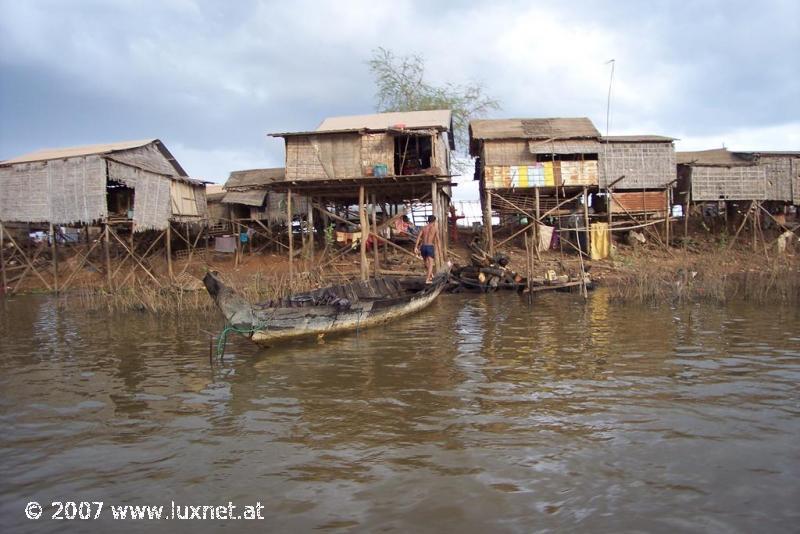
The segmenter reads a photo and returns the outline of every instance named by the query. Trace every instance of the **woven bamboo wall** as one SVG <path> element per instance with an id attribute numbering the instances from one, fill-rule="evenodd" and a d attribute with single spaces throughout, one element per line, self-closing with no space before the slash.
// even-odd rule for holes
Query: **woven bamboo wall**
<path id="1" fill-rule="evenodd" d="M 793 162 L 791 156 L 765 155 L 761 155 L 758 164 L 766 170 L 766 200 L 785 201 L 789 202 L 793 200 Z"/>
<path id="2" fill-rule="evenodd" d="M 395 174 L 394 163 L 394 137 L 384 133 L 373 133 L 361 135 L 361 160 L 362 170 L 367 167 L 372 167 L 377 164 L 383 164 L 387 165 L 389 174 Z"/>
<path id="3" fill-rule="evenodd" d="M 624 174 L 625 178 L 613 186 L 615 190 L 624 189 L 663 189 L 665 185 L 676 178 L 676 164 L 674 146 L 670 143 L 626 143 L 614 142 L 605 143 L 599 154 L 600 164 L 600 175 L 599 186 L 604 188 Z"/>
<path id="4" fill-rule="evenodd" d="M 447 141 L 447 133 L 442 133 L 437 135 L 434 135 L 433 158 L 431 165 L 443 174 L 449 174 L 449 147 Z"/>
<path id="5" fill-rule="evenodd" d="M 286 138 L 286 180 L 321 180 L 339 178 L 349 178 L 362 176 L 361 159 L 361 142 L 360 135 L 356 133 L 340 134 L 296 136 Z"/>
<path id="6" fill-rule="evenodd" d="M 735 200 L 766 200 L 766 170 L 762 167 L 751 166 L 737 167 L 715 167 L 693 166 L 691 174 L 691 197 L 693 201 L 713 201 L 722 199 Z"/>
<path id="7" fill-rule="evenodd" d="M 87 156 L 43 162 L 24 163 L 0 168 L 0 220 L 22 222 L 50 222 L 61 225 L 85 223 L 105 219 L 107 215 L 106 192 L 106 162 L 100 156 Z"/>
<path id="8" fill-rule="evenodd" d="M 485 166 L 499 166 L 526 165 L 536 163 L 536 155 L 530 153 L 527 140 L 494 140 L 490 141 L 486 140 L 484 144 L 483 161 Z"/>
<path id="9" fill-rule="evenodd" d="M 265 218 L 274 223 L 285 223 L 287 210 L 286 201 L 287 196 L 285 193 L 269 192 L 267 198 L 264 211 L 265 216 L 259 218 Z M 307 215 L 308 211 L 308 198 L 294 194 L 292 196 L 292 215 Z"/>
<path id="10" fill-rule="evenodd" d="M 135 190 L 133 217 L 134 231 L 139 232 L 149 230 L 165 230 L 172 216 L 170 181 L 168 177 L 108 160 L 108 178 L 120 182 Z"/>
<path id="11" fill-rule="evenodd" d="M 792 184 L 793 204 L 800 206 L 800 158 L 796 158 L 792 160 Z"/>

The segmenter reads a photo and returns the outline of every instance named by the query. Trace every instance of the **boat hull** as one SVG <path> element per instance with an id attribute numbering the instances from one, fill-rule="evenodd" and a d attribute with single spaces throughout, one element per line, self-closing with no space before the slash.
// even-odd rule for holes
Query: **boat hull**
<path id="1" fill-rule="evenodd" d="M 384 280 L 331 287 L 300 295 L 292 298 L 323 298 L 328 304 L 316 302 L 307 305 L 284 302 L 274 306 L 262 306 L 251 304 L 222 283 L 215 273 L 208 273 L 204 279 L 206 287 L 231 326 L 238 332 L 260 345 L 270 345 L 290 339 L 353 331 L 385 323 L 422 310 L 434 301 L 447 283 L 448 273 L 442 273 L 435 278 L 433 284 L 425 285 L 420 281 L 414 289 L 400 290 L 400 283 L 388 283 Z M 388 290 L 383 294 L 375 288 Z"/>

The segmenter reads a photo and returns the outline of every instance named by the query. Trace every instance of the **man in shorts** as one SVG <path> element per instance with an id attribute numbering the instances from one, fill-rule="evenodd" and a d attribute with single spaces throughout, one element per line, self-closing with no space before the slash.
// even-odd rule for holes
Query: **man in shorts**
<path id="1" fill-rule="evenodd" d="M 434 266 L 434 260 L 437 249 L 441 250 L 441 246 L 436 218 L 433 214 L 428 217 L 428 224 L 420 231 L 415 244 L 415 253 L 421 255 L 426 266 L 427 272 L 426 284 L 432 283 Z"/>

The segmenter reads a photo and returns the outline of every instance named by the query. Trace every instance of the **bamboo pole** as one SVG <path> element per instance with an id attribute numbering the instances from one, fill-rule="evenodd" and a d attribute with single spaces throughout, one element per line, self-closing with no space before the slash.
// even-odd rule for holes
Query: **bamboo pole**
<path id="1" fill-rule="evenodd" d="M 365 204 L 366 200 L 365 189 L 362 184 L 359 188 L 359 217 L 361 234 L 360 247 L 360 267 L 361 279 L 364 281 L 368 280 L 369 276 L 368 271 L 368 260 L 366 252 L 366 242 L 369 231 L 369 225 L 366 213 L 366 208 Z"/>
<path id="2" fill-rule="evenodd" d="M 757 252 L 757 236 L 758 220 L 759 210 L 754 208 L 752 215 L 751 224 L 752 222 L 752 246 L 753 252 Z M 757 201 L 754 201 L 756 208 L 760 205 Z"/>
<path id="3" fill-rule="evenodd" d="M 0 283 L 2 283 L 2 287 L 0 287 L 0 292 L 4 297 L 6 293 L 7 282 L 5 262 L 4 253 L 4 233 L 5 231 L 2 222 L 0 222 Z"/>
<path id="4" fill-rule="evenodd" d="M 373 247 L 374 263 L 373 267 L 374 275 L 378 276 L 377 275 L 380 268 L 379 251 L 379 244 L 376 238 L 373 241 Z M 371 205 L 372 230 L 377 236 L 377 226 L 376 203 L 376 194 L 371 195 L 372 200 Z"/>
<path id="5" fill-rule="evenodd" d="M 161 283 L 158 280 L 149 269 L 145 266 L 128 246 L 116 233 L 109 229 L 110 232 L 117 241 L 123 248 L 131 257 L 145 272 L 156 284 L 157 286 L 162 287 Z"/>
<path id="6" fill-rule="evenodd" d="M 107 274 L 107 283 L 109 287 L 109 290 L 113 290 L 113 284 L 111 267 L 110 252 L 110 242 L 109 229 L 108 222 L 104 224 L 103 234 L 104 252 L 106 272 Z"/>
<path id="7" fill-rule="evenodd" d="M 535 214 L 536 220 L 534 225 L 532 228 L 532 233 L 531 240 L 536 257 L 540 261 L 542 260 L 538 249 L 540 240 L 540 227 L 539 229 L 541 219 L 540 212 L 540 195 L 539 188 L 535 187 Z M 531 264 L 533 263 L 533 259 L 531 255 Z M 532 264 L 531 269 L 532 271 Z"/>
<path id="8" fill-rule="evenodd" d="M 441 269 L 441 258 L 443 250 L 443 245 L 441 239 L 441 225 L 442 223 L 440 211 L 441 205 L 441 200 L 439 197 L 438 187 L 435 181 L 431 183 L 431 205 L 432 215 L 436 216 L 437 231 L 440 248 L 439 252 L 434 254 L 434 266 L 435 272 L 439 272 Z"/>
<path id="9" fill-rule="evenodd" d="M 670 188 L 668 187 L 665 192 L 666 211 L 665 218 L 665 246 L 668 248 L 670 245 L 670 219 L 671 215 Z"/>
<path id="10" fill-rule="evenodd" d="M 583 194 L 582 201 L 583 199 L 584 222 L 585 242 L 587 253 L 587 257 L 591 255 L 587 252 L 591 250 L 590 245 L 590 228 L 588 206 L 588 191 L 587 187 L 583 187 Z"/>
<path id="11" fill-rule="evenodd" d="M 487 190 L 486 193 L 486 206 L 484 215 L 484 219 L 486 227 L 487 242 L 487 246 L 490 256 L 494 257 L 495 251 L 495 246 L 493 237 L 492 218 L 492 192 Z"/>
<path id="12" fill-rule="evenodd" d="M 53 224 L 49 222 L 49 231 L 51 243 L 51 253 L 52 257 L 51 260 L 54 292 L 57 294 L 59 292 L 58 279 L 58 261 L 57 257 L 56 230 Z"/>
<path id="13" fill-rule="evenodd" d="M 313 214 L 314 210 L 313 205 L 313 197 L 308 197 L 308 207 L 307 224 L 309 235 L 309 258 L 313 266 L 315 261 L 314 242 L 314 218 Z"/>
<path id="14" fill-rule="evenodd" d="M 167 263 L 169 280 L 172 281 L 173 279 L 172 251 L 171 248 L 171 221 L 169 221 L 166 230 L 166 236 L 165 247 Z"/>
<path id="15" fill-rule="evenodd" d="M 292 208 L 291 204 L 292 198 L 292 193 L 291 188 L 287 188 L 287 226 L 288 230 L 289 258 L 289 267 L 290 289 L 293 281 L 294 271 L 293 257 L 294 255 L 294 246 L 292 222 Z"/>

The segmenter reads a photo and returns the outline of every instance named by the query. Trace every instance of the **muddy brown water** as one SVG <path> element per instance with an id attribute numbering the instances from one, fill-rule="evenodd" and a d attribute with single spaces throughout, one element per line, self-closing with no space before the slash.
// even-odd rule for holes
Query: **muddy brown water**
<path id="1" fill-rule="evenodd" d="M 796 532 L 800 517 L 800 317 L 798 309 L 737 304 L 646 307 L 613 303 L 599 290 L 585 304 L 578 295 L 542 295 L 531 308 L 514 295 L 445 295 L 424 312 L 386 326 L 316 342 L 296 342 L 268 350 L 233 340 L 223 362 L 209 366 L 208 337 L 199 330 L 221 328 L 217 316 L 158 319 L 138 313 L 112 316 L 58 310 L 52 298 L 20 296 L 0 305 L 0 516 L 4 532 L 194 531 L 255 529 L 271 531 L 518 532 L 547 531 Z M 99 520 L 52 520 L 51 501 L 102 501 L 109 504 L 264 505 L 262 521 L 114 521 L 106 507 Z M 44 504 L 44 516 L 29 521 L 23 511 L 30 500 Z"/>

